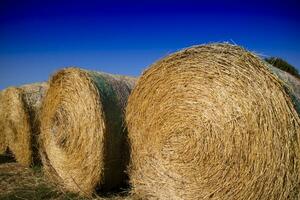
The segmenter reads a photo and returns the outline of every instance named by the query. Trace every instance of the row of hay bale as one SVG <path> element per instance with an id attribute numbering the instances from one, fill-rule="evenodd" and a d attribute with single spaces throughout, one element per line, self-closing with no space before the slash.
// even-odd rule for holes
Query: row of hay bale
<path id="1" fill-rule="evenodd" d="M 127 142 L 127 133 L 124 121 L 125 109 L 128 97 L 137 78 L 90 71 L 72 67 L 60 70 L 51 77 L 48 83 L 28 85 L 8 88 L 2 91 L 0 100 L 1 116 L 0 123 L 2 139 L 1 144 L 2 153 L 7 150 L 15 156 L 16 161 L 25 166 L 31 166 L 42 163 L 44 171 L 48 178 L 68 190 L 79 193 L 85 196 L 90 196 L 98 189 L 105 192 L 110 191 L 127 184 L 127 176 L 125 172 L 129 161 L 129 148 Z"/>
<path id="2" fill-rule="evenodd" d="M 8 148 L 14 156 L 16 161 L 25 166 L 30 166 L 39 163 L 38 148 L 38 139 L 40 123 L 39 118 L 40 109 L 42 105 L 42 100 L 48 87 L 47 83 L 36 83 L 34 84 L 24 85 L 20 87 L 10 87 L 0 92 L 0 141 L 0 153 L 4 153 Z"/>
<path id="3" fill-rule="evenodd" d="M 26 165 L 34 164 L 35 157 L 41 159 L 45 173 L 52 181 L 71 191 L 90 197 L 95 192 L 111 191 L 130 183 L 131 194 L 141 199 L 300 199 L 300 91 L 298 79 L 267 64 L 254 54 L 238 46 L 223 43 L 195 46 L 172 54 L 150 66 L 139 79 L 89 71 L 77 68 L 66 68 L 55 73 L 46 84 L 28 92 L 25 87 L 4 90 L 0 94 L 0 112 L 1 150 L 8 146 L 18 161 Z"/>

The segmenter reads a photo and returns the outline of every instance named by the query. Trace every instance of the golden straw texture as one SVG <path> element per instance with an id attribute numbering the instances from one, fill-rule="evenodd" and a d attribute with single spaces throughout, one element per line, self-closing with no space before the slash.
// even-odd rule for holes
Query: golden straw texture
<path id="1" fill-rule="evenodd" d="M 12 87 L 5 89 L 2 93 L 1 104 L 3 114 L 0 120 L 0 126 L 6 138 L 6 140 L 9 149 L 13 154 L 17 162 L 25 166 L 28 166 L 39 163 L 37 142 L 36 140 L 39 133 L 39 123 L 38 116 L 39 110 L 41 106 L 41 102 L 44 94 L 47 87 L 47 83 L 36 83 L 17 87 Z"/>
<path id="2" fill-rule="evenodd" d="M 300 79 L 286 72 L 279 69 L 275 69 L 275 68 L 272 70 L 276 70 L 278 74 L 278 76 L 287 86 L 289 90 L 293 93 L 300 99 Z"/>
<path id="3" fill-rule="evenodd" d="M 286 91 L 289 95 L 291 98 L 295 108 L 299 115 L 300 115 L 300 79 L 292 75 L 273 66 L 267 63 L 267 65 L 271 70 L 282 82 Z"/>
<path id="4" fill-rule="evenodd" d="M 50 86 L 45 98 L 41 114 L 42 120 L 41 128 L 42 132 L 41 137 L 42 148 L 41 152 L 46 174 L 54 181 L 58 182 L 67 189 L 89 197 L 97 188 L 100 190 L 108 190 L 116 188 L 122 185 L 126 176 L 124 172 L 129 158 L 126 142 L 126 132 L 123 126 L 124 109 L 127 103 L 127 99 L 136 79 L 127 77 L 89 71 L 84 70 L 77 68 L 66 68 L 53 75 L 50 81 Z"/>
<path id="5" fill-rule="evenodd" d="M 4 110 L 2 98 L 2 93 L 4 92 L 0 91 L 0 154 L 4 154 L 6 151 L 8 146 L 4 130 L 3 125 L 3 123 L 1 123 L 4 119 L 3 120 L 5 113 L 4 115 Z"/>
<path id="6" fill-rule="evenodd" d="M 285 91 L 281 81 L 272 73 L 260 58 L 238 46 L 226 44 L 212 44 L 192 47 L 170 55 L 154 64 L 141 76 L 128 100 L 126 119 L 131 150 L 131 162 L 129 170 L 133 193 L 138 194 L 143 199 L 208 199 L 213 200 L 226 199 L 266 199 L 270 200 L 289 199 L 299 199 L 299 182 L 300 178 L 299 161 L 300 154 L 299 143 L 299 126 L 300 120 L 288 95 Z"/>

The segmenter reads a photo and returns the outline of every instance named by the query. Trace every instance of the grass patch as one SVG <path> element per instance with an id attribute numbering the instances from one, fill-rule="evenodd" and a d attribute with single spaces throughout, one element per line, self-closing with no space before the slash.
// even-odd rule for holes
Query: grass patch
<path id="1" fill-rule="evenodd" d="M 14 190 L 6 194 L 0 195 L 0 199 L 3 200 L 18 200 L 22 199 L 22 200 L 26 199 L 31 200 L 41 200 L 48 199 L 67 200 L 71 200 L 69 199 L 75 200 L 79 200 L 84 199 L 73 193 L 63 193 L 55 188 L 45 184 L 41 184 L 34 187 L 26 186 L 25 186 L 21 188 L 17 188 Z"/>
<path id="2" fill-rule="evenodd" d="M 0 164 L 0 200 L 44 200 L 48 199 L 59 200 L 87 200 L 91 199 L 106 200 L 117 200 L 124 199 L 128 194 L 126 190 L 117 194 L 116 193 L 108 194 L 106 193 L 99 196 L 95 194 L 92 198 L 87 198 L 81 197 L 77 194 L 65 191 L 61 188 L 56 185 L 51 184 L 44 178 L 41 166 L 34 166 L 30 168 L 23 167 L 17 163 L 6 163 L 4 164 Z"/>

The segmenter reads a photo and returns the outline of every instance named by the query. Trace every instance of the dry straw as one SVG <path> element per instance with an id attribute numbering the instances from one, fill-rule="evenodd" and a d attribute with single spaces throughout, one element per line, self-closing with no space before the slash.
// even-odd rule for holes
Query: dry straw
<path id="1" fill-rule="evenodd" d="M 276 76 L 281 80 L 286 91 L 289 95 L 291 98 L 297 112 L 300 113 L 300 79 L 292 75 L 273 66 L 267 63 L 266 63 L 267 65 Z"/>
<path id="2" fill-rule="evenodd" d="M 41 115 L 42 121 L 41 128 L 42 132 L 41 136 L 41 140 L 43 148 L 41 152 L 46 174 L 53 180 L 61 184 L 67 189 L 88 196 L 92 194 L 96 188 L 104 191 L 116 188 L 122 185 L 125 178 L 125 169 L 128 162 L 128 153 L 126 150 L 126 133 L 123 124 L 124 109 L 127 103 L 127 99 L 135 82 L 135 78 L 88 71 L 77 68 L 66 68 L 53 75 L 50 81 L 50 86 L 45 98 Z"/>
<path id="3" fill-rule="evenodd" d="M 39 161 L 37 142 L 37 137 L 39 133 L 39 117 L 38 117 L 40 106 L 41 108 L 41 102 L 47 88 L 47 83 L 36 83 L 34 84 L 24 85 L 20 87 L 10 87 L 2 91 L 1 99 L 0 101 L 1 113 L 0 124 L 1 134 L 3 134 L 5 138 L 5 143 L 4 152 L 8 146 L 8 148 L 16 159 L 16 161 L 25 166 L 29 166 L 33 164 L 37 164 Z"/>
<path id="4" fill-rule="evenodd" d="M 0 150 L 0 154 L 4 154 L 6 151 L 8 146 L 5 134 L 4 135 L 3 123 L 1 123 L 1 121 L 3 121 L 4 114 L 3 109 L 4 109 L 2 101 L 2 93 L 4 92 L 0 91 Z"/>
<path id="5" fill-rule="evenodd" d="M 299 188 L 300 172 L 299 167 L 300 119 L 281 81 L 270 71 L 260 58 L 238 46 L 231 45 L 226 43 L 197 46 L 177 52 L 157 62 L 144 72 L 128 100 L 126 118 L 131 148 L 131 162 L 129 172 L 134 193 L 139 195 L 143 199 L 208 199 L 212 200 L 227 199 L 267 199 L 271 200 L 286 199 L 300 199 Z"/>

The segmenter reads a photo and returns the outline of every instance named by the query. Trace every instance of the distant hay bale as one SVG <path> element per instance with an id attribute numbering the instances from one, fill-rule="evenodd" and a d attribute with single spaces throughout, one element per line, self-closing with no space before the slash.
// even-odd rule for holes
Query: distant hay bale
<path id="1" fill-rule="evenodd" d="M 49 82 L 50 86 L 46 95 L 42 110 L 41 117 L 42 121 L 41 126 L 42 159 L 45 167 L 45 173 L 53 180 L 59 183 L 68 190 L 88 196 L 92 194 L 96 187 L 104 191 L 118 187 L 123 184 L 126 176 L 124 172 L 125 171 L 129 156 L 126 150 L 126 132 L 123 126 L 124 109 L 127 103 L 127 99 L 135 82 L 135 78 L 108 74 L 89 71 L 77 68 L 66 68 L 55 73 Z"/>
<path id="2" fill-rule="evenodd" d="M 39 133 L 39 121 L 38 116 L 39 110 L 41 106 L 41 102 L 44 94 L 47 87 L 47 83 L 37 83 L 35 84 L 24 85 L 20 87 L 10 87 L 2 91 L 1 104 L 2 111 L 2 115 L 0 119 L 0 127 L 2 132 L 5 136 L 6 140 L 6 144 L 13 155 L 15 157 L 16 161 L 25 166 L 28 166 L 39 163 L 37 141 L 37 136 Z"/>
<path id="3" fill-rule="evenodd" d="M 298 113 L 300 113 L 300 79 L 296 77 L 289 73 L 275 67 L 269 64 L 266 65 L 271 69 L 271 70 L 283 83 L 285 89 L 291 98 L 294 105 Z"/>
<path id="4" fill-rule="evenodd" d="M 212 200 L 227 199 L 266 199 L 270 200 L 287 199 L 299 199 L 300 175 L 300 148 L 300 120 L 295 108 L 282 83 L 268 68 L 260 58 L 240 47 L 224 43 L 197 46 L 180 51 L 160 60 L 143 73 L 129 98 L 126 114 L 129 142 L 131 149 L 131 162 L 129 170 L 133 193 L 138 194 L 143 199 L 208 199 Z"/>
<path id="5" fill-rule="evenodd" d="M 4 135 L 3 123 L 1 123 L 2 119 L 3 121 L 4 114 L 3 110 L 4 110 L 3 104 L 1 100 L 2 100 L 2 91 L 0 91 L 0 150 L 0 154 L 4 154 L 6 151 L 8 146 L 5 134 Z"/>

